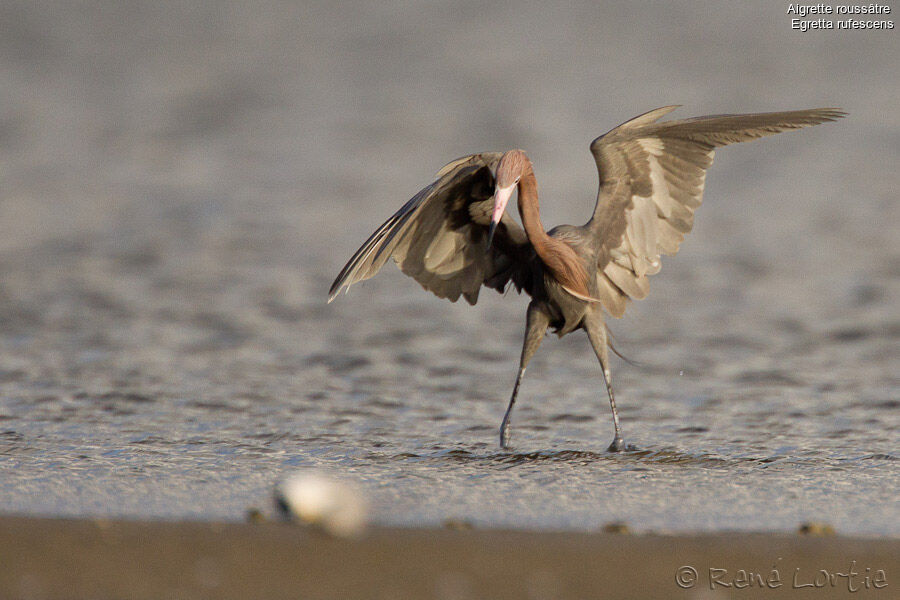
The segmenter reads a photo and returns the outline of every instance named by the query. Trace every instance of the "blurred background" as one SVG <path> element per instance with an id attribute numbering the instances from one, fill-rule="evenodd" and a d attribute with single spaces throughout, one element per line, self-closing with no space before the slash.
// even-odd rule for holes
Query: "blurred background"
<path id="1" fill-rule="evenodd" d="M 451 516 L 489 525 L 588 528 L 625 519 L 636 529 L 785 529 L 813 517 L 852 533 L 900 533 L 897 449 L 900 445 L 900 265 L 898 35 L 895 31 L 796 31 L 783 2 L 284 2 L 6 2 L 0 11 L 0 511 L 40 514 L 240 518 L 248 505 L 265 503 L 276 477 L 298 467 L 329 469 L 356 480 L 373 499 L 380 522 L 431 525 Z M 583 223 L 593 210 L 597 177 L 588 146 L 591 139 L 643 111 L 673 103 L 685 105 L 672 117 L 838 106 L 851 113 L 847 120 L 718 151 L 692 235 L 652 282 L 650 295 L 612 325 L 622 352 L 646 365 L 613 364 L 625 437 L 639 452 L 607 456 L 612 427 L 599 369 L 582 334 L 547 340 L 528 371 L 514 421 L 514 452 L 499 453 L 496 433 L 515 376 L 527 298 L 484 291 L 477 307 L 436 299 L 392 266 L 326 306 L 328 284 L 361 241 L 451 159 L 477 151 L 524 148 L 536 165 L 544 224 Z"/>

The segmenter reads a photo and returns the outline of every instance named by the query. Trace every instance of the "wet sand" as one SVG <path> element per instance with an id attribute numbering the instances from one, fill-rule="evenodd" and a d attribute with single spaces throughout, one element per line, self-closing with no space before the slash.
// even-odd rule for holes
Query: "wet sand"
<path id="1" fill-rule="evenodd" d="M 896 598 L 899 540 L 742 533 L 679 536 L 527 531 L 377 528 L 357 539 L 336 539 L 286 523 L 173 522 L 51 519 L 7 517 L 0 519 L 0 597 L 38 599 L 105 598 L 157 599 L 164 598 L 293 598 L 316 599 L 384 598 L 447 599 L 490 598 L 782 598 Z M 748 586 L 738 589 L 721 584 L 742 585 L 739 570 L 762 575 L 762 581 L 750 576 Z M 858 576 L 835 575 L 833 585 L 820 571 L 848 574 L 853 568 Z M 697 578 L 691 586 L 688 566 L 696 570 Z M 681 573 L 683 588 L 676 583 L 676 573 Z M 710 568 L 716 582 L 710 587 Z"/>
<path id="2" fill-rule="evenodd" d="M 9 514 L 148 519 L 239 520 L 246 507 L 266 501 L 276 480 L 310 468 L 350 479 L 370 498 L 375 522 L 398 527 L 436 526 L 449 517 L 491 528 L 594 531 L 609 521 L 623 521 L 642 532 L 792 531 L 804 520 L 826 521 L 846 535 L 900 535 L 900 235 L 900 125 L 897 32 L 794 32 L 784 3 L 694 2 L 624 4 L 585 0 L 524 4 L 448 2 L 62 2 L 6 0 L 0 8 L 0 511 Z M 613 359 L 612 373 L 625 439 L 640 450 L 616 455 L 604 452 L 614 432 L 600 370 L 584 334 L 546 340 L 530 366 L 513 417 L 513 451 L 499 451 L 496 437 L 518 367 L 527 297 L 484 291 L 475 307 L 438 300 L 393 266 L 327 305 L 328 285 L 356 248 L 448 161 L 471 152 L 524 148 L 537 166 L 543 224 L 584 223 L 594 206 L 598 173 L 587 147 L 592 138 L 647 109 L 681 103 L 673 117 L 838 105 L 850 113 L 846 120 L 717 151 L 691 236 L 652 280 L 650 294 L 611 325 L 622 352 L 644 366 Z"/>

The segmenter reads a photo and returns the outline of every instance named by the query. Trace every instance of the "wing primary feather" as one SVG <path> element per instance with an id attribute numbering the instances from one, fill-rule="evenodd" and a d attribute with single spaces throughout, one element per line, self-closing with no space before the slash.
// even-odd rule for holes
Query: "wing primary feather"
<path id="1" fill-rule="evenodd" d="M 715 148 L 836 120 L 847 115 L 839 108 L 824 108 L 766 113 L 715 115 L 659 122 L 660 118 L 674 110 L 674 105 L 652 110 L 626 122 L 594 140 L 590 147 L 598 169 L 600 185 L 594 213 L 587 226 L 594 235 L 598 247 L 597 278 L 600 299 L 608 313 L 616 317 L 622 316 L 628 298 L 638 299 L 646 296 L 649 289 L 647 276 L 660 271 L 660 254 L 674 255 L 693 225 L 694 212 L 702 203 L 706 172 L 713 162 Z"/>
<path id="2" fill-rule="evenodd" d="M 471 304 L 477 301 L 479 288 L 484 285 L 501 290 L 511 281 L 519 291 L 529 280 L 525 274 L 533 253 L 524 230 L 505 214 L 496 233 L 494 246 L 489 254 L 483 251 L 487 226 L 476 221 L 483 211 L 469 209 L 472 204 L 485 202 L 486 186 L 493 187 L 493 173 L 502 154 L 493 151 L 455 159 L 440 169 L 436 180 L 421 190 L 380 226 L 352 256 L 330 287 L 328 301 L 332 302 L 341 290 L 375 275 L 389 258 L 393 258 L 403 273 L 413 278 L 427 290 L 440 297 L 455 301 L 462 295 Z"/>

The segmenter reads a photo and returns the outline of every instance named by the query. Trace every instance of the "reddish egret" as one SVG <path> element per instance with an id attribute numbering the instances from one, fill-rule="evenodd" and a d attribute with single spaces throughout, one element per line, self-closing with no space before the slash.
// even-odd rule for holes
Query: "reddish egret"
<path id="1" fill-rule="evenodd" d="M 342 288 L 375 275 L 389 257 L 428 291 L 454 302 L 461 296 L 474 305 L 482 285 L 502 292 L 511 284 L 531 297 L 519 369 L 500 431 L 501 447 L 508 447 L 511 414 L 525 370 L 549 327 L 561 336 L 580 328 L 585 331 L 601 367 L 612 412 L 615 433 L 609 451 L 619 451 L 624 448 L 610 375 L 606 315 L 621 318 L 630 299 L 643 299 L 649 291 L 648 276 L 660 271 L 660 254 L 674 255 L 693 224 L 693 213 L 701 204 L 706 171 L 713 162 L 714 148 L 839 119 L 846 113 L 832 108 L 753 114 L 721 115 L 657 122 L 678 106 L 666 106 L 645 113 L 596 138 L 590 145 L 599 173 L 599 194 L 592 217 L 584 226 L 561 225 L 545 232 L 539 213 L 537 186 L 532 164 L 522 150 L 474 154 L 449 163 L 438 172 L 437 179 L 414 196 L 363 244 L 338 275 L 329 292 L 329 303 Z M 522 228 L 504 210 L 515 189 L 517 193 Z"/>

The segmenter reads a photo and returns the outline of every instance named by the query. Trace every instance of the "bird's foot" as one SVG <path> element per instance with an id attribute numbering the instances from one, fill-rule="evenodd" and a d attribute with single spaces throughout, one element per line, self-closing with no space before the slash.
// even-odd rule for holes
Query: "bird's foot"
<path id="1" fill-rule="evenodd" d="M 607 450 L 609 452 L 619 452 L 623 451 L 627 449 L 623 438 L 617 435 L 609 446 Z"/>

